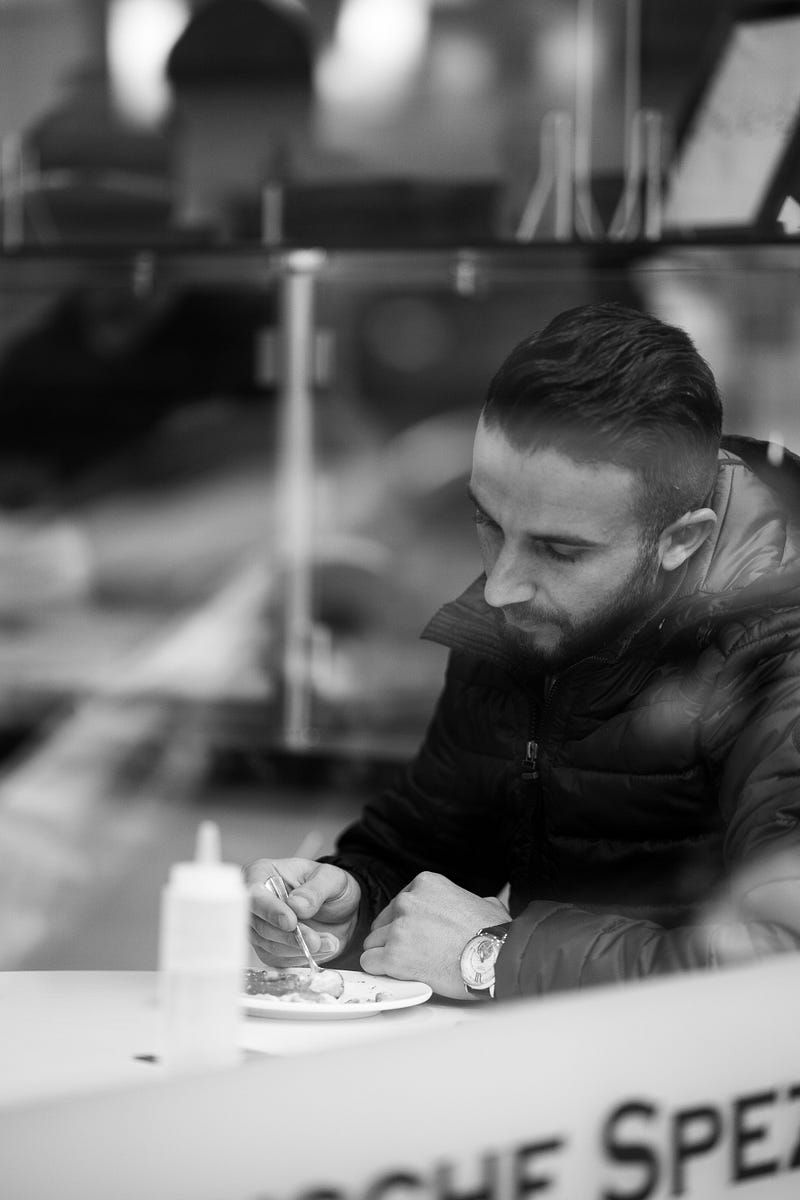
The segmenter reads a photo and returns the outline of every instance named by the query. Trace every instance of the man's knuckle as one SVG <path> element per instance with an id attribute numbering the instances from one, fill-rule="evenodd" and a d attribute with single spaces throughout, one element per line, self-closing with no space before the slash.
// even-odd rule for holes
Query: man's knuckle
<path id="1" fill-rule="evenodd" d="M 409 939 L 413 939 L 414 925 L 409 913 L 398 915 L 389 927 L 386 939 L 387 944 L 395 948 L 402 944 Z"/>

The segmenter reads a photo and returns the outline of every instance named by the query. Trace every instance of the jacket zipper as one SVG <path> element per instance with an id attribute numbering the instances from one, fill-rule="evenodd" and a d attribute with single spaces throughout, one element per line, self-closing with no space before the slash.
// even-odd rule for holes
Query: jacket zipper
<path id="1" fill-rule="evenodd" d="M 557 677 L 546 678 L 544 693 L 541 704 L 532 706 L 529 729 L 522 766 L 522 779 L 530 785 L 530 830 L 532 841 L 527 866 L 528 877 L 535 877 L 541 885 L 546 885 L 552 874 L 546 839 L 544 807 L 539 766 L 540 740 L 550 699 L 557 683 Z"/>
<path id="2" fill-rule="evenodd" d="M 539 778 L 538 763 L 538 743 L 533 737 L 526 742 L 525 755 L 522 766 L 523 766 L 522 777 L 525 780 L 536 780 Z"/>
<path id="3" fill-rule="evenodd" d="M 540 748 L 539 735 L 539 730 L 544 722 L 544 718 L 552 696 L 559 682 L 560 676 L 553 675 L 545 678 L 545 689 L 541 709 L 534 708 L 532 714 L 529 727 L 529 737 L 525 744 L 525 752 L 522 764 L 522 779 L 527 780 L 538 780 L 540 774 L 538 765 Z M 605 659 L 598 655 L 593 655 L 572 664 L 566 668 L 565 673 L 580 665 L 592 662 L 608 663 L 609 660 Z"/>
<path id="4" fill-rule="evenodd" d="M 539 758 L 539 751 L 538 730 L 545 714 L 549 701 L 558 679 L 554 676 L 547 679 L 541 709 L 533 708 L 529 728 L 529 737 L 525 745 L 525 753 L 522 765 L 522 779 L 527 780 L 538 780 L 539 776 L 538 762 Z"/>

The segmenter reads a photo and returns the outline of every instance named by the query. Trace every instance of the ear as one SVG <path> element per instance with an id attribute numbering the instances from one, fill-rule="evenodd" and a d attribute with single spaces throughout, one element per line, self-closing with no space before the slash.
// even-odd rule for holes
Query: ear
<path id="1" fill-rule="evenodd" d="M 715 528 L 717 520 L 716 514 L 711 509 L 705 508 L 688 512 L 664 529 L 659 539 L 659 559 L 662 569 L 669 571 L 675 570 L 690 558 L 706 540 Z"/>

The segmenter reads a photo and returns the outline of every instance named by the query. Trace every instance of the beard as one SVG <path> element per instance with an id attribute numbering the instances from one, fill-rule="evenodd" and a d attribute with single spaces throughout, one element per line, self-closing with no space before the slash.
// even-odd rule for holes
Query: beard
<path id="1" fill-rule="evenodd" d="M 654 549 L 648 547 L 643 550 L 630 574 L 591 616 L 578 623 L 562 613 L 525 604 L 511 605 L 495 612 L 502 638 L 513 655 L 529 671 L 536 674 L 554 674 L 609 645 L 625 635 L 632 636 L 658 606 L 662 591 L 659 562 Z M 554 627 L 559 633 L 551 647 L 544 647 L 537 643 L 535 636 L 523 627 L 536 624 Z"/>

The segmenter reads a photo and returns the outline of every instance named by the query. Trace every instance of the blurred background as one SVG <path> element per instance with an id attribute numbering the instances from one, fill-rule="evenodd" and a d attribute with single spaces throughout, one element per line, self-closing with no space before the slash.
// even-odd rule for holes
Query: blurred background
<path id="1" fill-rule="evenodd" d="M 722 0 L 95 0 L 0 0 L 0 967 L 154 967 L 159 889 L 173 860 L 189 855 L 200 818 L 219 819 L 226 858 L 325 852 L 365 798 L 414 752 L 438 692 L 446 654 L 418 636 L 435 609 L 468 585 L 481 569 L 464 492 L 475 419 L 490 377 L 515 343 L 567 306 L 607 298 L 646 308 L 687 328 L 716 371 L 726 403 L 727 430 L 799 446 L 800 311 L 796 134 L 798 14 L 770 41 L 771 4 L 760 5 L 768 33 L 738 35 L 739 6 Z"/>

